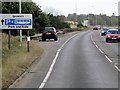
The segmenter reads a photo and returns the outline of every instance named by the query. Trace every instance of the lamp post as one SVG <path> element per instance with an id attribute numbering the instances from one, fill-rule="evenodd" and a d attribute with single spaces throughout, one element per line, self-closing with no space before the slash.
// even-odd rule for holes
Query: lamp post
<path id="1" fill-rule="evenodd" d="M 75 11 L 76 13 L 75 22 L 76 28 L 77 26 L 77 20 L 78 22 L 77 17 L 77 0 L 75 0 Z"/>
<path id="2" fill-rule="evenodd" d="M 90 18 L 89 13 L 90 15 L 90 10 L 89 9 L 95 7 L 93 6 L 89 6 L 88 8 L 88 22 L 90 27 Z"/>
<path id="3" fill-rule="evenodd" d="M 110 20 L 110 24 L 112 27 L 115 26 L 115 22 L 114 24 L 113 20 L 115 16 L 115 13 L 113 12 L 111 17 Z M 114 5 L 118 5 L 118 3 L 114 3 Z M 118 13 L 119 15 L 119 11 L 118 9 Z M 119 10 L 119 5 L 118 8 Z"/>
<path id="4" fill-rule="evenodd" d="M 96 27 L 97 25 L 97 14 L 96 16 Z"/>

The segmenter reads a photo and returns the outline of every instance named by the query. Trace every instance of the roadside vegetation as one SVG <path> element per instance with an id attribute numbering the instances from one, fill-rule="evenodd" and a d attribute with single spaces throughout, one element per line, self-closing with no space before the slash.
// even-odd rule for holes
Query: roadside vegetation
<path id="1" fill-rule="evenodd" d="M 39 7 L 36 3 L 30 2 L 22 2 L 21 6 L 22 10 L 21 8 L 21 13 L 32 14 L 33 16 L 33 28 L 34 29 L 30 30 L 30 35 L 34 35 L 36 33 L 40 33 L 43 28 L 46 27 L 50 26 L 51 27 L 55 27 L 57 29 L 70 28 L 70 25 L 69 24 L 64 22 L 64 20 L 63 20 L 58 16 L 54 16 L 53 14 L 49 13 L 48 14 L 42 11 L 40 7 L 40 5 Z M 2 2 L 2 13 L 6 14 L 11 13 L 19 13 L 19 3 L 17 2 Z M 17 30 L 15 30 L 10 33 L 15 36 L 19 34 Z M 24 30 L 23 33 L 23 35 L 27 35 L 27 30 Z M 2 32 L 9 32 L 6 30 L 4 31 Z"/>
<path id="2" fill-rule="evenodd" d="M 28 70 L 28 68 L 36 59 L 42 55 L 43 51 L 43 49 L 33 41 L 30 42 L 30 51 L 28 54 L 27 50 L 27 46 L 26 41 L 23 41 L 22 46 L 21 48 L 19 41 L 18 42 L 17 38 L 13 37 L 11 37 L 11 48 L 9 51 L 7 41 L 8 40 L 8 36 L 5 34 L 3 34 L 2 37 L 2 50 L 3 48 L 2 53 L 2 82 L 3 88 L 6 88 L 16 80 L 27 68 Z"/>

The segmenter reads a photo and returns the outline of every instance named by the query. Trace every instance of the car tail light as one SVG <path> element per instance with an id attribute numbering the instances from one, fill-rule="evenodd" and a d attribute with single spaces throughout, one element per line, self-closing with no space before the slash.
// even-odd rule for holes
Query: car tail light
<path id="1" fill-rule="evenodd" d="M 112 36 L 108 35 L 106 36 L 109 38 Z"/>
<path id="2" fill-rule="evenodd" d="M 120 35 L 117 37 L 120 38 Z"/>

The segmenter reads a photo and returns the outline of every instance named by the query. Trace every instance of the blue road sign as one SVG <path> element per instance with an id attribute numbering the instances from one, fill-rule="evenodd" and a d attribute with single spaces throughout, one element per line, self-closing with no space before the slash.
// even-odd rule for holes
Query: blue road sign
<path id="1" fill-rule="evenodd" d="M 30 19 L 5 19 L 5 25 L 31 25 L 32 24 L 32 20 Z"/>
<path id="2" fill-rule="evenodd" d="M 1 16 L 0 20 L 1 19 L 0 25 L 1 29 L 32 29 L 33 24 L 32 19 L 32 14 L 0 14 Z"/>

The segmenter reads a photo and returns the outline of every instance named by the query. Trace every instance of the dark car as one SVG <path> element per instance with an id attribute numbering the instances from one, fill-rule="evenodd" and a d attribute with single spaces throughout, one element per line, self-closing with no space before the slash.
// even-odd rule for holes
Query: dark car
<path id="1" fill-rule="evenodd" d="M 46 39 L 54 39 L 56 42 L 58 39 L 58 38 L 56 30 L 54 27 L 45 27 L 43 31 L 42 32 L 42 41 L 46 41 Z"/>
<path id="2" fill-rule="evenodd" d="M 106 35 L 108 30 L 110 29 L 106 28 L 103 28 L 101 31 L 101 36 L 105 36 Z"/>
<path id="3" fill-rule="evenodd" d="M 119 43 L 120 39 L 120 31 L 119 33 L 118 29 L 111 29 L 109 30 L 108 31 L 106 37 L 106 42 L 113 41 L 118 41 Z"/>

